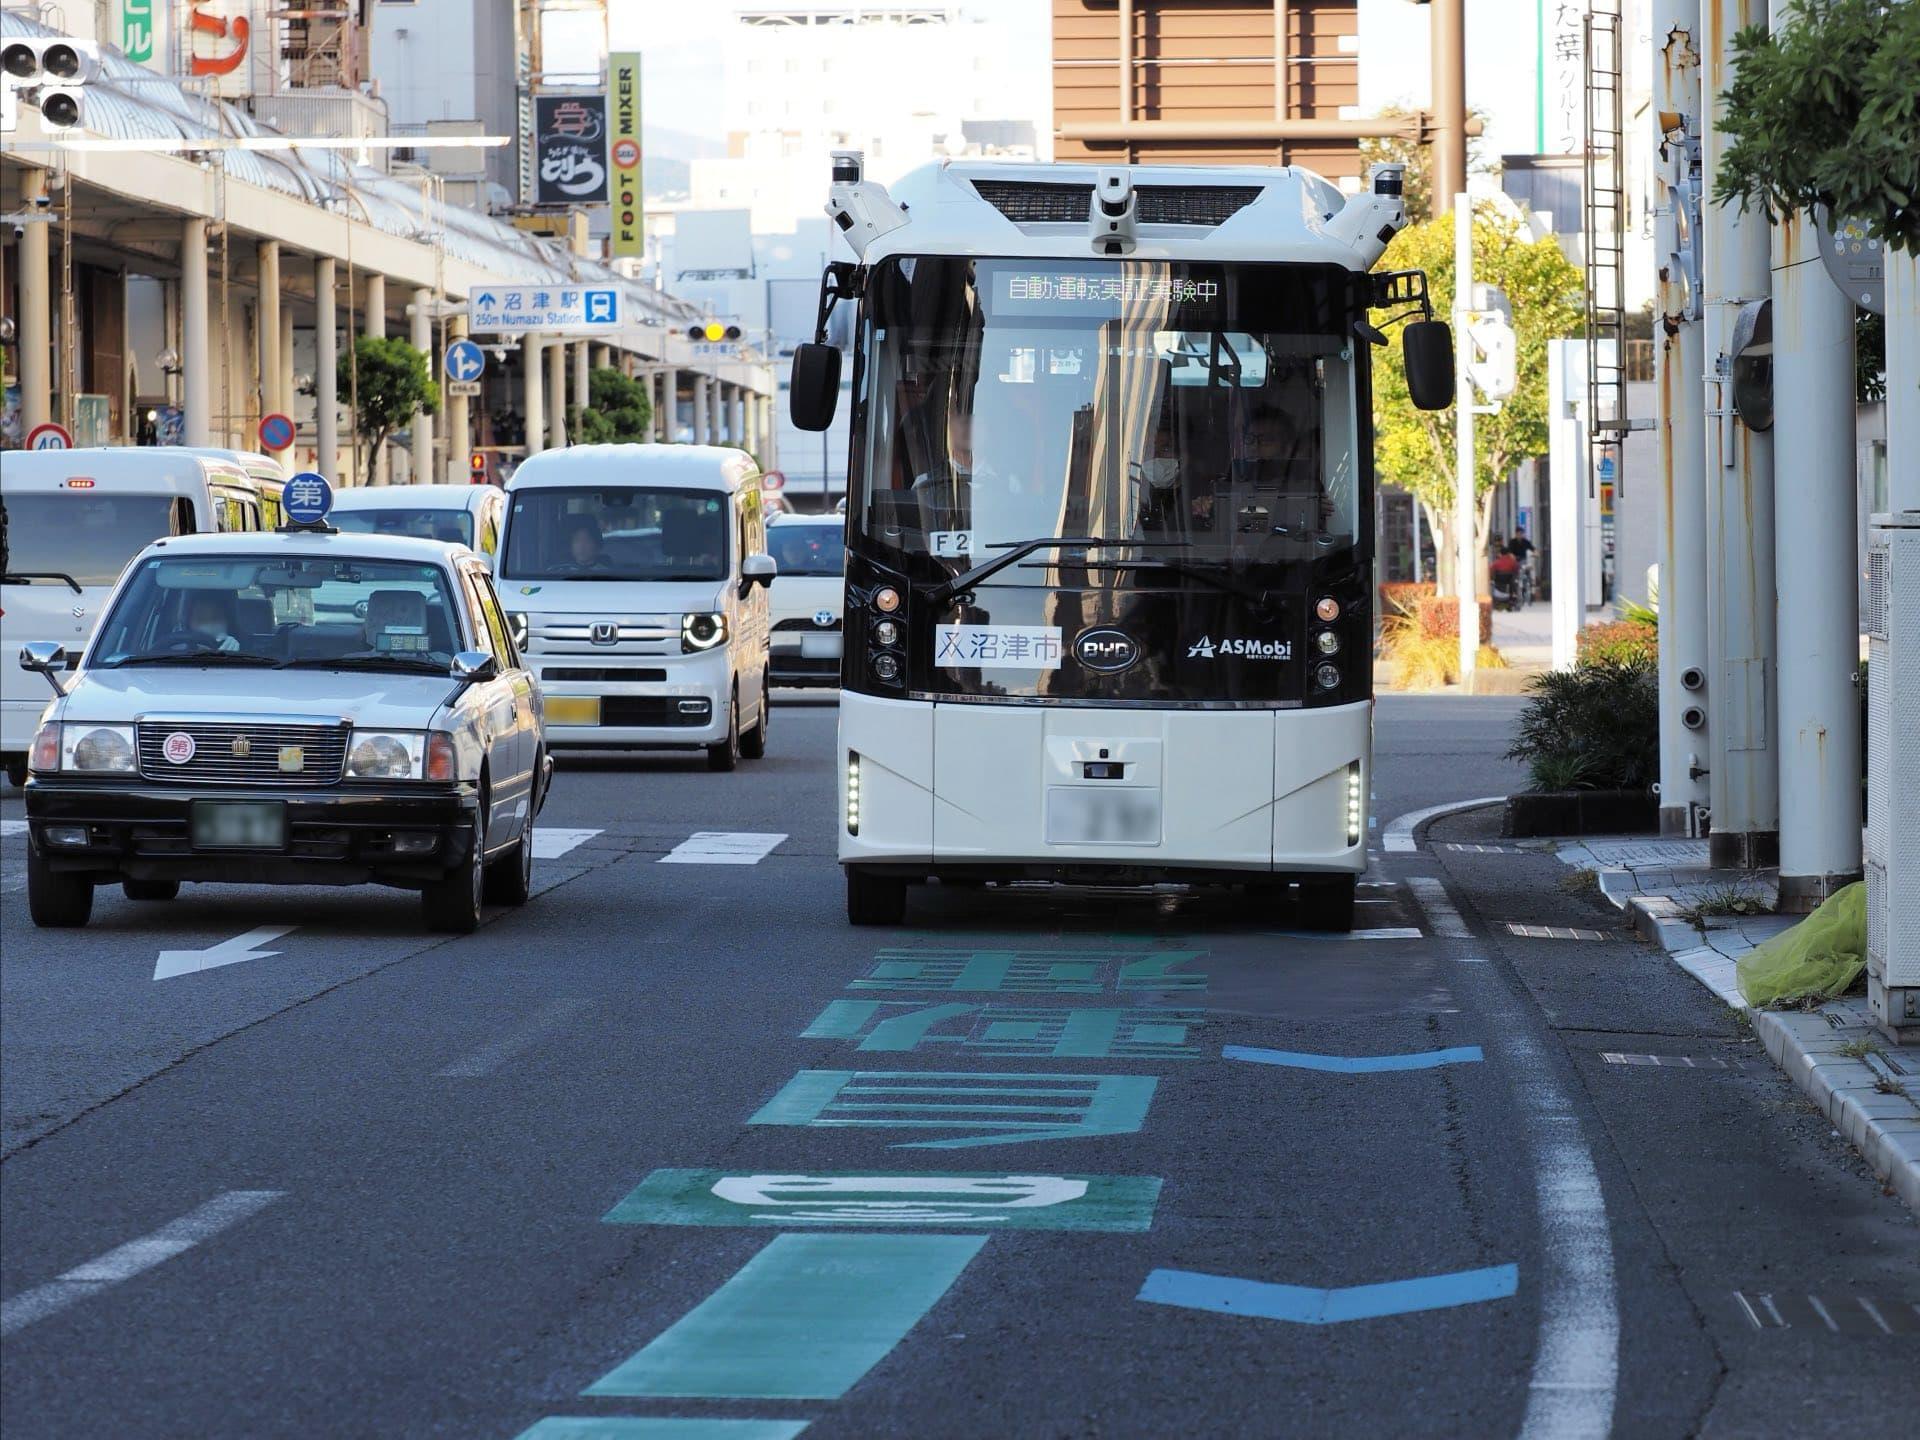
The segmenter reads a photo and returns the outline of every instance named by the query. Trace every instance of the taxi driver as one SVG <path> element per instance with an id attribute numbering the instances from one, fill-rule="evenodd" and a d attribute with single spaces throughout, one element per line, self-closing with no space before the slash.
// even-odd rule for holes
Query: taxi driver
<path id="1" fill-rule="evenodd" d="M 189 601 L 186 626 L 192 634 L 210 643 L 209 648 L 225 652 L 233 652 L 239 650 L 239 642 L 231 632 L 225 608 L 219 596 L 201 591 L 193 595 Z"/>

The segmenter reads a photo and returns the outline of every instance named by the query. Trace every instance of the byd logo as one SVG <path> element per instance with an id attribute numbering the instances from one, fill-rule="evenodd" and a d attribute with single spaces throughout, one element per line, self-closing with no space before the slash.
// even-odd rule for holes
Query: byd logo
<path id="1" fill-rule="evenodd" d="M 1133 666 L 1140 658 L 1140 647 L 1129 635 L 1115 629 L 1106 628 L 1084 631 L 1074 641 L 1073 652 L 1077 661 L 1085 668 L 1102 673 L 1118 673 Z"/>

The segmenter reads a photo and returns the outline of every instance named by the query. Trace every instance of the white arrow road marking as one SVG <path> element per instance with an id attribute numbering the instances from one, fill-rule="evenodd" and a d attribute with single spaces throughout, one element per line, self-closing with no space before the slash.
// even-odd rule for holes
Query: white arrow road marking
<path id="1" fill-rule="evenodd" d="M 68 1271 L 49 1282 L 19 1294 L 0 1304 L 0 1336 L 5 1336 L 138 1275 L 243 1220 L 282 1197 L 283 1191 L 228 1191 L 142 1237 L 132 1240 Z"/>
<path id="2" fill-rule="evenodd" d="M 27 833 L 27 821 L 20 819 L 0 819 L 0 837 L 17 835 Z"/>
<path id="3" fill-rule="evenodd" d="M 535 859 L 558 859 L 580 845 L 602 833 L 601 829 L 576 829 L 552 827 L 535 827 L 532 853 Z"/>
<path id="4" fill-rule="evenodd" d="M 742 832 L 696 832 L 657 863 L 734 865 L 755 865 L 787 838 L 786 834 Z"/>
<path id="5" fill-rule="evenodd" d="M 240 936 L 201 950 L 168 950 L 159 953 L 153 977 L 155 981 L 260 958 L 268 958 L 281 952 L 259 950 L 255 948 L 270 943 L 297 928 L 292 926 L 264 926 L 253 929 Z"/>

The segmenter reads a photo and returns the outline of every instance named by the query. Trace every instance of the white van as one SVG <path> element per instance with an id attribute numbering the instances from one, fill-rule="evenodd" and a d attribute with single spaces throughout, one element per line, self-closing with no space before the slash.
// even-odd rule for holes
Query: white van
<path id="1" fill-rule="evenodd" d="M 335 490 L 329 521 L 342 532 L 407 535 L 470 547 L 494 567 L 497 557 L 506 502 L 503 490 L 490 484 L 426 484 L 343 488 Z"/>
<path id="2" fill-rule="evenodd" d="M 507 486 L 507 520 L 497 571 L 498 591 L 529 667 L 539 672 L 546 699 L 546 738 L 550 748 L 704 748 L 711 769 L 726 770 L 765 753 L 769 710 L 769 588 L 777 569 L 766 548 L 759 473 L 752 458 L 738 449 L 685 445 L 592 445 L 542 452 L 522 463 Z"/>
<path id="3" fill-rule="evenodd" d="M 108 594 L 125 565 L 153 539 L 174 535 L 235 530 L 260 531 L 278 526 L 278 467 L 273 467 L 273 484 L 235 457 L 177 446 L 98 448 L 7 452 L 0 472 L 0 655 L 16 655 L 24 645 L 42 640 L 61 643 L 76 664 Z M 24 783 L 27 755 L 41 713 L 53 696 L 36 678 L 13 674 L 0 695 L 0 758 L 10 781 Z"/>

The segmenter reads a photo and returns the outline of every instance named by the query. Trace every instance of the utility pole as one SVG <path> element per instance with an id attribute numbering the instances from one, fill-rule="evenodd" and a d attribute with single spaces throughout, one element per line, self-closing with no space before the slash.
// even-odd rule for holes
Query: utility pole
<path id="1" fill-rule="evenodd" d="M 1467 190 L 1467 176 L 1464 0 L 1430 0 L 1432 200 L 1436 209 Z"/>
<path id="2" fill-rule="evenodd" d="M 1453 194 L 1455 242 L 1455 288 L 1453 312 L 1456 382 L 1455 418 L 1456 440 L 1454 525 L 1456 530 L 1455 579 L 1459 608 L 1459 671 L 1461 686 L 1471 692 L 1476 667 L 1479 636 L 1476 524 L 1477 513 L 1474 406 L 1475 388 L 1469 372 L 1473 343 L 1468 330 L 1472 307 L 1473 217 L 1470 199 L 1463 190 Z"/>
<path id="3" fill-rule="evenodd" d="M 1777 398 L 1774 443 L 1778 477 L 1775 487 L 1779 749 L 1779 909 L 1790 912 L 1810 912 L 1836 890 L 1862 877 L 1861 733 L 1857 684 L 1859 628 L 1854 413 L 1854 301 L 1827 277 L 1813 221 L 1805 211 L 1795 210 L 1772 228 L 1773 384 Z M 1792 23 L 1787 0 L 1770 0 L 1770 20 L 1776 36 Z"/>
<path id="4" fill-rule="evenodd" d="M 1708 666 L 1708 556 L 1703 431 L 1698 389 L 1703 369 L 1700 278 L 1700 85 L 1698 36 L 1701 0 L 1655 0 L 1652 23 L 1656 164 L 1662 198 L 1655 207 L 1657 442 L 1666 521 L 1658 600 L 1661 740 L 1660 813 L 1662 834 L 1698 837 L 1710 800 L 1706 779 L 1710 717 L 1705 689 Z"/>
<path id="5" fill-rule="evenodd" d="M 1778 863 L 1779 804 L 1775 647 L 1774 487 L 1771 437 L 1746 426 L 1734 411 L 1732 375 L 1736 330 L 1743 305 L 1768 299 L 1770 250 L 1766 215 L 1704 201 L 1702 235 L 1705 327 L 1704 446 L 1710 567 L 1707 696 L 1710 713 L 1711 861 L 1716 868 L 1760 869 Z M 1764 0 L 1703 0 L 1703 192 L 1710 196 L 1729 139 L 1721 127 L 1723 98 L 1736 76 L 1731 40 L 1738 30 L 1765 22 Z"/>

